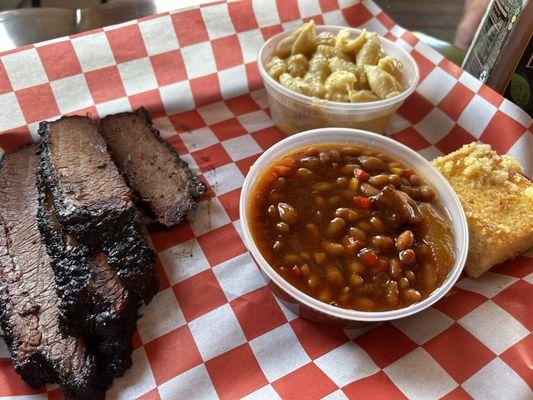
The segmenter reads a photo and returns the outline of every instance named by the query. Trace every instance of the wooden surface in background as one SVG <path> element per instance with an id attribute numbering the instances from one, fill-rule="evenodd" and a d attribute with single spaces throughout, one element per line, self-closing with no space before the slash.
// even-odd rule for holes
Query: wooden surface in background
<path id="1" fill-rule="evenodd" d="M 67 8 L 50 8 L 17 10 L 0 13 L 0 50 L 5 50 L 35 42 L 49 39 L 103 26 L 121 22 L 156 12 L 183 7 L 191 4 L 210 0 L 107 0 L 108 4 L 98 6 L 99 0 L 41 0 L 43 6 L 52 4 L 57 7 L 69 7 Z M 375 0 L 398 24 L 412 31 L 419 31 L 451 43 L 454 37 L 456 28 L 461 18 L 465 0 Z M 0 10 L 2 5 L 12 6 L 23 5 L 32 1 L 0 0 Z M 87 7 L 75 14 L 72 8 L 81 4 Z"/>
<path id="2" fill-rule="evenodd" d="M 465 0 L 375 0 L 378 5 L 400 25 L 412 31 L 420 31 L 434 37 L 453 43 L 456 28 L 460 21 L 462 16 Z"/>

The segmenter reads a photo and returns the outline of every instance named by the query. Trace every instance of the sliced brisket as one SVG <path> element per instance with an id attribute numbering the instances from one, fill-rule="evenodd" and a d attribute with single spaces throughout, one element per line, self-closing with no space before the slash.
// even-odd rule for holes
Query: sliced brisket
<path id="1" fill-rule="evenodd" d="M 116 164 L 123 173 L 130 186 L 134 189 L 143 203 L 147 204 L 158 222 L 167 226 L 172 226 L 180 222 L 188 211 L 195 207 L 195 200 L 205 192 L 205 185 L 192 173 L 187 164 L 179 156 L 173 147 L 166 142 L 152 124 L 149 113 L 142 108 L 133 113 L 129 112 L 108 116 L 100 121 L 100 129 Z"/>
<path id="2" fill-rule="evenodd" d="M 40 194 L 38 219 L 41 236 L 53 261 L 52 266 L 54 270 L 57 290 L 60 298 L 61 324 L 65 331 L 78 336 L 88 333 L 106 370 L 112 377 L 121 376 L 125 370 L 131 366 L 131 337 L 135 327 L 138 303 L 138 299 L 129 292 L 107 261 L 105 252 L 91 250 L 88 246 L 80 244 L 73 236 L 62 230 L 57 221 L 50 196 L 41 177 L 39 181 Z"/>
<path id="3" fill-rule="evenodd" d="M 0 321 L 6 342 L 10 349 L 15 369 L 30 386 L 39 386 L 47 382 L 56 382 L 61 386 L 67 398 L 92 400 L 103 399 L 107 380 L 97 375 L 95 358 L 90 355 L 83 339 L 65 335 L 60 331 L 59 314 L 59 299 L 55 289 L 54 278 L 51 261 L 41 240 L 37 224 L 38 198 L 36 183 L 36 173 L 39 161 L 36 146 L 30 146 L 6 155 L 1 163 L 0 170 Z"/>
<path id="4" fill-rule="evenodd" d="M 104 231 L 113 231 L 112 224 L 125 223 L 135 218 L 136 210 L 131 198 L 131 192 L 114 164 L 107 150 L 105 142 L 99 133 L 96 124 L 87 117 L 74 116 L 62 118 L 54 122 L 42 122 L 39 129 L 43 139 L 41 160 L 52 191 L 53 199 L 59 222 L 70 230 L 77 238 L 89 243 L 99 239 L 94 235 Z"/>
<path id="5" fill-rule="evenodd" d="M 104 251 L 108 262 L 128 289 L 145 301 L 149 301 L 156 291 L 157 285 L 154 269 L 155 255 L 143 236 L 138 218 L 138 213 L 131 199 L 131 192 L 109 155 L 106 144 L 99 132 L 96 124 L 86 117 L 75 116 L 62 118 L 54 122 L 42 122 L 39 131 L 42 137 L 40 174 L 43 179 L 43 183 L 50 191 L 56 216 L 61 228 L 72 235 L 76 240 L 93 248 Z"/>

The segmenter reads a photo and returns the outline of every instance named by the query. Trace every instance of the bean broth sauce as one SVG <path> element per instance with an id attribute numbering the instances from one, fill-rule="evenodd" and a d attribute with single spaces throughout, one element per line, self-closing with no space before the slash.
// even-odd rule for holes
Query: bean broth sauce
<path id="1" fill-rule="evenodd" d="M 387 154 L 367 147 L 337 143 L 332 143 L 294 150 L 272 163 L 263 173 L 255 184 L 248 206 L 249 221 L 253 238 L 261 253 L 278 274 L 295 287 L 318 300 L 339 307 L 363 311 L 382 311 L 403 308 L 426 298 L 443 283 L 453 266 L 455 257 L 453 233 L 448 215 L 438 200 L 434 189 L 415 171 Z"/>

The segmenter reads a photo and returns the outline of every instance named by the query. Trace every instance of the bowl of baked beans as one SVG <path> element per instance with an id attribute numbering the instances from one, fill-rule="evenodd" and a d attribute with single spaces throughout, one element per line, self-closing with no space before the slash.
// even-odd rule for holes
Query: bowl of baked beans
<path id="1" fill-rule="evenodd" d="M 453 189 L 434 167 L 416 152 L 392 139 L 366 131 L 344 128 L 325 128 L 308 131 L 286 138 L 270 148 L 254 163 L 244 182 L 240 200 L 240 216 L 245 243 L 276 296 L 287 306 L 302 317 L 329 325 L 354 326 L 366 322 L 375 322 L 402 318 L 424 310 L 444 296 L 457 280 L 465 263 L 468 246 L 468 232 L 465 214 Z"/>

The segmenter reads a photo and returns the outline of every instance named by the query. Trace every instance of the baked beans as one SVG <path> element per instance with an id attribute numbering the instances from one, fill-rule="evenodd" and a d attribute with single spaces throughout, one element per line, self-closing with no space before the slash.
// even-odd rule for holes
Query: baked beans
<path id="1" fill-rule="evenodd" d="M 298 289 L 321 301 L 340 307 L 365 311 L 379 311 L 397 309 L 421 301 L 442 284 L 454 263 L 453 238 L 451 224 L 433 189 L 422 176 L 389 155 L 365 147 L 332 143 L 293 151 L 273 163 L 264 172 L 253 189 L 252 202 L 248 205 L 252 235 L 265 258 L 280 275 Z"/>

